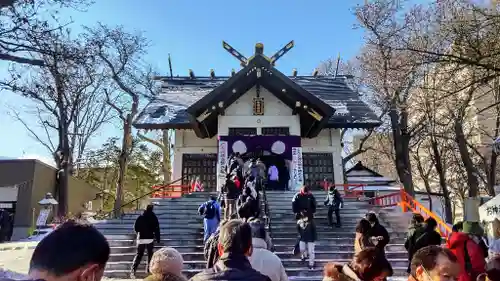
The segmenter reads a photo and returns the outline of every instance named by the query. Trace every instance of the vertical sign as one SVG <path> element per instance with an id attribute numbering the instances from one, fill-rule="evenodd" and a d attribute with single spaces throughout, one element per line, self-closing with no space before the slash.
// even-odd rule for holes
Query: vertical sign
<path id="1" fill-rule="evenodd" d="M 302 152 L 302 148 L 300 147 L 292 147 L 292 170 L 293 184 L 295 185 L 295 189 L 297 190 L 301 188 L 304 184 L 303 175 L 303 167 Z"/>
<path id="2" fill-rule="evenodd" d="M 226 175 L 228 156 L 228 145 L 227 141 L 225 141 L 219 140 L 218 154 L 217 171 L 217 190 L 220 191 L 221 189 L 222 184 L 224 184 Z"/>

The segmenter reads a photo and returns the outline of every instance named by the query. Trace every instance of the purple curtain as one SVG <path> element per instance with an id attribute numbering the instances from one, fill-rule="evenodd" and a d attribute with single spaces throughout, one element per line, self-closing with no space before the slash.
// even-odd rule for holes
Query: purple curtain
<path id="1" fill-rule="evenodd" d="M 299 136 L 219 136 L 219 141 L 227 141 L 228 145 L 228 154 L 230 155 L 234 153 L 234 152 L 238 152 L 243 155 L 246 153 L 261 150 L 268 151 L 278 155 L 282 156 L 286 159 L 292 160 L 292 147 L 301 147 L 301 141 Z"/>

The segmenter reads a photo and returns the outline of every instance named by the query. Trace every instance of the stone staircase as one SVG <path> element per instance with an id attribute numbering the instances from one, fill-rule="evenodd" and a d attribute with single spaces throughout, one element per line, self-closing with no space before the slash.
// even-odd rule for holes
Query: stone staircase
<path id="1" fill-rule="evenodd" d="M 371 205 L 353 200 L 345 199 L 344 207 L 341 211 L 342 228 L 333 228 L 328 226 L 327 213 L 327 207 L 323 206 L 323 201 L 326 194 L 322 192 L 314 192 L 318 205 L 315 221 L 317 227 L 318 237 L 315 248 L 316 267 L 311 270 L 307 267 L 307 263 L 292 255 L 292 250 L 297 238 L 296 222 L 291 210 L 291 202 L 295 192 L 276 192 L 268 191 L 267 195 L 270 208 L 272 236 L 277 256 L 281 258 L 291 280 L 322 280 L 323 266 L 330 261 L 341 263 L 346 263 L 352 258 L 354 250 L 355 227 L 358 220 L 368 212 L 373 209 Z M 404 241 L 406 233 L 406 228 L 394 229 L 390 227 L 393 220 L 399 221 L 400 211 L 387 212 L 380 218 L 381 222 L 387 229 L 391 236 L 391 240 L 385 252 L 395 271 L 395 276 L 406 276 L 407 260 L 407 254 L 404 248 Z"/>
<path id="2" fill-rule="evenodd" d="M 161 231 L 161 245 L 156 244 L 154 248 L 160 248 L 164 246 L 168 246 L 176 248 L 182 254 L 185 261 L 185 266 L 184 273 L 188 278 L 205 268 L 205 263 L 203 255 L 203 224 L 202 217 L 198 215 L 197 210 L 199 205 L 208 200 L 210 193 L 198 193 L 187 195 L 181 198 L 163 199 L 150 199 L 159 204 L 154 210 L 159 220 Z M 133 225 L 135 220 L 142 211 L 126 214 L 121 219 L 103 221 L 94 225 L 107 237 L 111 247 L 111 253 L 109 261 L 105 270 L 105 276 L 112 278 L 128 278 L 134 255 L 136 250 L 135 245 L 135 235 L 133 229 Z M 145 278 L 146 253 L 137 271 L 136 278 Z"/>
<path id="3" fill-rule="evenodd" d="M 296 223 L 291 210 L 291 201 L 295 192 L 288 192 L 268 191 L 267 195 L 270 208 L 272 236 L 275 247 L 276 253 L 282 260 L 290 279 L 299 280 L 321 280 L 323 267 L 328 261 L 343 263 L 347 262 L 353 256 L 353 249 L 354 231 L 356 223 L 364 214 L 371 210 L 371 206 L 366 203 L 347 199 L 341 213 L 343 219 L 341 228 L 332 228 L 327 225 L 327 208 L 322 205 L 325 194 L 321 192 L 314 192 L 318 202 L 316 221 L 319 239 L 316 244 L 316 268 L 312 270 L 307 268 L 307 264 L 292 255 L 292 250 L 297 238 Z M 183 256 L 185 263 L 184 274 L 189 278 L 205 268 L 205 263 L 203 255 L 203 227 L 202 218 L 197 213 L 198 206 L 207 200 L 210 193 L 199 192 L 179 198 L 167 199 L 150 199 L 160 204 L 154 208 L 159 220 L 161 229 L 161 245 L 156 245 L 157 248 L 168 246 L 176 248 Z M 107 237 L 111 247 L 111 255 L 105 271 L 105 276 L 112 278 L 128 278 L 133 258 L 135 254 L 135 235 L 133 229 L 134 222 L 141 211 L 124 215 L 122 219 L 102 221 L 94 225 Z M 396 276 L 404 276 L 407 264 L 406 252 L 403 246 L 406 228 L 396 231 L 389 226 L 398 224 L 392 222 L 401 222 L 401 212 L 384 212 L 381 221 L 387 227 L 391 237 L 391 241 L 387 248 L 387 254 L 395 270 Z M 136 277 L 141 278 L 147 276 L 144 272 L 147 258 L 144 257 L 138 269 Z"/>

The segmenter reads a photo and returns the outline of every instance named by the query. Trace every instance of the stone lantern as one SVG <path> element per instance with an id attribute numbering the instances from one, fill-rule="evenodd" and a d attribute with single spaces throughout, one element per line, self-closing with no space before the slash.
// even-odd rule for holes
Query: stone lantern
<path id="1" fill-rule="evenodd" d="M 46 226 L 48 218 L 49 218 L 50 214 L 53 210 L 54 206 L 58 205 L 58 203 L 54 198 L 51 193 L 47 193 L 43 199 L 38 202 L 38 203 L 41 207 L 36 223 L 36 228 Z"/>

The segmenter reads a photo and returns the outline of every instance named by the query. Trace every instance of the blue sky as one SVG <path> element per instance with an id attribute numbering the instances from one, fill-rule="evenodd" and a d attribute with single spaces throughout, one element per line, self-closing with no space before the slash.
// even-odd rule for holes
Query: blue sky
<path id="1" fill-rule="evenodd" d="M 217 75 L 228 75 L 232 68 L 238 69 L 238 62 L 221 47 L 223 39 L 248 57 L 252 54 L 255 43 L 262 42 L 265 47 L 265 54 L 271 55 L 291 40 L 295 40 L 295 47 L 276 64 L 283 73 L 291 73 L 293 68 L 297 68 L 300 74 L 310 74 L 319 63 L 340 53 L 343 59 L 355 56 L 362 44 L 363 38 L 362 31 L 354 29 L 355 19 L 352 13 L 352 7 L 364 0 L 322 0 L 306 1 L 302 0 L 238 1 L 214 0 L 210 1 L 152 0 L 145 1 L 129 0 L 97 0 L 95 4 L 85 12 L 71 12 L 62 15 L 76 21 L 72 29 L 79 30 L 81 25 L 93 26 L 98 21 L 111 25 L 124 25 L 128 30 L 142 30 L 151 43 L 146 59 L 163 74 L 168 75 L 168 52 L 172 57 L 174 75 L 187 75 L 190 68 L 198 75 L 208 75 L 211 68 L 215 69 Z M 35 157 L 41 159 L 51 159 L 47 150 L 31 138 L 22 125 L 7 115 L 10 107 L 21 108 L 31 105 L 29 101 L 10 93 L 1 92 L 0 97 L 1 126 L 4 137 L 0 138 L 0 156 L 15 157 Z M 91 147 L 97 147 L 109 136 L 121 136 L 116 126 L 109 126 L 91 141 Z M 29 123 L 30 119 L 27 114 L 25 118 Z"/>

